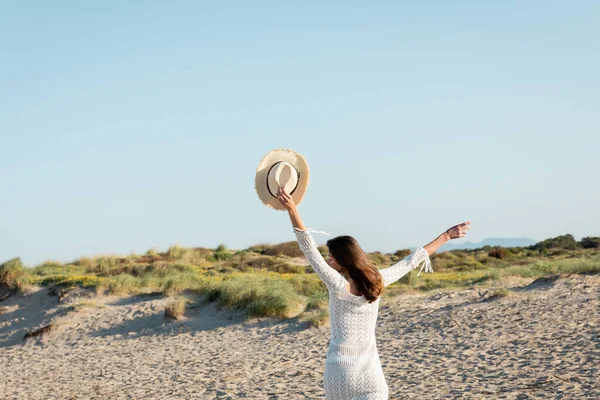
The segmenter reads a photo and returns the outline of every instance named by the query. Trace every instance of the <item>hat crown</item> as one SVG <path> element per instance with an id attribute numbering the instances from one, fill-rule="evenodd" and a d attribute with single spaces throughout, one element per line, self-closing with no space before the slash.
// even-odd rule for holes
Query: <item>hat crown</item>
<path id="1" fill-rule="evenodd" d="M 297 187 L 299 179 L 298 172 L 293 165 L 285 161 L 280 161 L 272 165 L 267 176 L 267 186 L 270 193 L 273 197 L 277 197 L 277 192 L 280 187 L 284 189 L 290 195 Z"/>

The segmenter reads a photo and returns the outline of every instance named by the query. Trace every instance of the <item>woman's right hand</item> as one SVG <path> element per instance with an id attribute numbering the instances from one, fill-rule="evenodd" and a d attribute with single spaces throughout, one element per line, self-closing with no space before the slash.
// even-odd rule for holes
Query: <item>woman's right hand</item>
<path id="1" fill-rule="evenodd" d="M 295 209 L 296 205 L 293 199 L 290 195 L 286 193 L 284 189 L 280 188 L 279 188 L 277 193 L 277 197 L 280 202 L 285 208 L 286 210 L 291 211 Z"/>
<path id="2" fill-rule="evenodd" d="M 468 221 L 461 224 L 456 225 L 450 228 L 446 231 L 447 236 L 448 234 L 449 239 L 454 239 L 464 237 L 470 228 L 471 221 Z"/>

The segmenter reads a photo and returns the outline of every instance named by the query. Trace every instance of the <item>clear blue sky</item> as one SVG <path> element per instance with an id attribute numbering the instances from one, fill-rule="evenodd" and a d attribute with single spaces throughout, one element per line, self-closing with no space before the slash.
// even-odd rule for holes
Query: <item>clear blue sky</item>
<path id="1" fill-rule="evenodd" d="M 471 218 L 474 222 L 470 242 L 489 237 L 527 237 L 538 240 L 566 233 L 582 236 L 600 236 L 600 1 L 534 1 L 481 2 L 342 2 L 52 1 L 5 2 L 0 13 L 0 262 L 19 255 L 30 266 L 48 259 L 68 261 L 87 254 L 144 252 L 153 247 L 164 251 L 170 244 L 213 247 L 223 242 L 231 248 L 294 240 L 286 215 L 264 207 L 254 192 L 254 173 L 260 159 L 271 149 L 287 146 L 304 154 L 311 168 L 311 183 L 301 208 L 306 224 L 316 229 L 355 236 L 366 250 L 389 251 L 426 242 L 451 225 Z"/>

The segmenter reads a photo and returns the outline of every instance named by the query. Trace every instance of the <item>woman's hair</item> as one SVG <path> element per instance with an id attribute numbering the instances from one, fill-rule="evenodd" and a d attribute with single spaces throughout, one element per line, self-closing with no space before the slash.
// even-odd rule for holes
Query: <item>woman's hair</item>
<path id="1" fill-rule="evenodd" d="M 383 290 L 383 281 L 380 273 L 372 264 L 365 253 L 354 238 L 350 236 L 339 236 L 327 241 L 327 244 L 330 254 L 340 266 L 346 270 L 358 288 L 361 294 L 370 302 L 375 301 L 380 295 Z"/>

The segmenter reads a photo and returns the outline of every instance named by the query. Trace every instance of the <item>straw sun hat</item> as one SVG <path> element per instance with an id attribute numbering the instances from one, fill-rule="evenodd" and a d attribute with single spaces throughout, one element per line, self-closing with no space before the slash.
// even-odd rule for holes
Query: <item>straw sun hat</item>
<path id="1" fill-rule="evenodd" d="M 278 188 L 281 187 L 290 195 L 297 205 L 301 202 L 306 192 L 309 181 L 309 167 L 304 157 L 298 153 L 290 149 L 277 149 L 268 153 L 260 162 L 256 171 L 255 184 L 256 191 L 261 201 L 270 208 L 281 210 L 285 209 L 279 201 L 277 197 Z"/>

